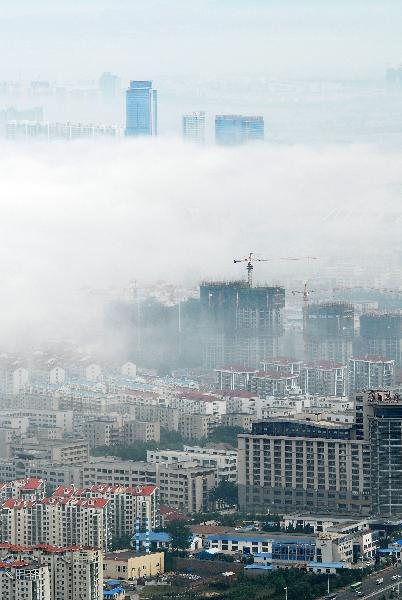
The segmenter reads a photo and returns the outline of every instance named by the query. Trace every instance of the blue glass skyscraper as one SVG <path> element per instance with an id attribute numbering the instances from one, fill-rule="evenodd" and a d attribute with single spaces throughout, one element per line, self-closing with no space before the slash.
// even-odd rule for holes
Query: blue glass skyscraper
<path id="1" fill-rule="evenodd" d="M 152 87 L 152 81 L 131 81 L 130 86 L 126 92 L 126 136 L 157 135 L 157 92 Z"/>
<path id="2" fill-rule="evenodd" d="M 233 145 L 242 144 L 252 140 L 264 140 L 264 120 L 262 116 L 221 115 L 215 116 L 215 139 L 217 144 L 226 145 Z"/>

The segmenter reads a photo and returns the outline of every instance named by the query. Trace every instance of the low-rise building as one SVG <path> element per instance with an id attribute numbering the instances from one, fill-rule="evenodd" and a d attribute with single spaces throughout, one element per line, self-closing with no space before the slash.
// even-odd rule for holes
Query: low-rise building
<path id="1" fill-rule="evenodd" d="M 164 573 L 164 552 L 155 552 L 148 554 L 137 554 L 131 550 L 122 550 L 113 552 L 106 553 L 103 558 L 103 577 L 106 579 L 136 579 L 142 577 L 152 577 Z"/>

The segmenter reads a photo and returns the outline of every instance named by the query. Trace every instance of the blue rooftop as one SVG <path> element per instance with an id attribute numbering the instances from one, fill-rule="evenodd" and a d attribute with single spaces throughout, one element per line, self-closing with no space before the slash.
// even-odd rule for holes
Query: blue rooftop
<path id="1" fill-rule="evenodd" d="M 250 564 L 252 565 L 246 565 L 245 568 L 244 566 L 245 570 L 259 569 L 257 570 L 271 570 L 274 568 L 270 565 L 262 565 Z"/>
<path id="2" fill-rule="evenodd" d="M 133 534 L 132 539 L 133 542 L 137 539 L 144 542 L 149 540 L 151 542 L 164 542 L 168 543 L 171 541 L 171 537 L 168 533 L 164 532 L 149 532 L 149 534 L 143 533 Z"/>
<path id="3" fill-rule="evenodd" d="M 114 588 L 111 590 L 105 590 L 103 591 L 103 595 L 107 597 L 114 595 L 114 594 L 119 593 L 124 591 L 124 588 L 120 587 L 118 588 Z"/>
<path id="4" fill-rule="evenodd" d="M 275 544 L 306 544 L 315 545 L 315 541 L 311 539 L 310 540 L 295 538 L 291 539 L 283 538 L 277 538 L 273 539 L 269 537 L 253 537 L 231 535 L 208 535 L 207 539 L 211 541 L 217 541 L 221 540 L 230 541 L 235 541 L 254 542 L 256 543 L 261 542 L 265 543 L 269 542 Z"/>
<path id="5" fill-rule="evenodd" d="M 307 563 L 307 567 L 312 567 L 317 566 L 337 568 L 348 568 L 348 565 L 342 562 L 318 562 L 315 561 Z"/>

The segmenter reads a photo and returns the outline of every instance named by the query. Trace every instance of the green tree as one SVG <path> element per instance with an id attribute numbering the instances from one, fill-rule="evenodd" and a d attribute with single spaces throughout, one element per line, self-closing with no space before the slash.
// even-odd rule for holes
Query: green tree
<path id="1" fill-rule="evenodd" d="M 228 426 L 219 426 L 214 428 L 209 436 L 209 440 L 220 443 L 225 443 L 237 448 L 237 437 L 239 433 L 244 433 L 244 431 L 241 427 L 235 426 L 234 427 Z"/>
<path id="2" fill-rule="evenodd" d="M 238 505 L 238 487 L 235 483 L 224 480 L 221 480 L 217 486 L 210 491 L 209 497 L 210 501 L 216 503 L 220 501 L 228 505 Z"/>
<path id="3" fill-rule="evenodd" d="M 186 550 L 189 548 L 191 540 L 191 531 L 189 526 L 186 521 L 178 520 L 174 520 L 166 525 L 165 530 L 171 537 L 171 544 L 173 549 L 178 553 L 179 550 Z"/>

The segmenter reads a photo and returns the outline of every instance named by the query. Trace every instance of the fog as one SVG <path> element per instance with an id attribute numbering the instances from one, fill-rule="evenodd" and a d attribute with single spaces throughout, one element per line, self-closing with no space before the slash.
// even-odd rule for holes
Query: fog
<path id="1" fill-rule="evenodd" d="M 402 186 L 401 153 L 380 151 L 374 147 L 358 145 L 320 147 L 259 145 L 229 149 L 188 145 L 176 139 L 129 141 L 14 144 L 3 142 L 0 146 L 2 173 L 0 180 L 0 230 L 2 245 L 0 260 L 2 291 L 0 298 L 0 321 L 3 340 L 32 335 L 76 335 L 85 323 L 99 316 L 89 294 L 82 289 L 106 290 L 112 286 L 125 286 L 132 279 L 145 283 L 159 278 L 195 286 L 201 277 L 244 278 L 243 265 L 233 265 L 233 259 L 254 251 L 265 257 L 316 255 L 321 259 L 312 266 L 305 263 L 261 263 L 255 277 L 263 281 L 283 281 L 287 276 L 303 280 L 312 268 L 316 277 L 325 276 L 341 263 L 353 269 L 361 266 L 367 275 L 384 282 L 390 269 L 399 269 L 399 244 L 401 219 L 400 196 Z"/>

